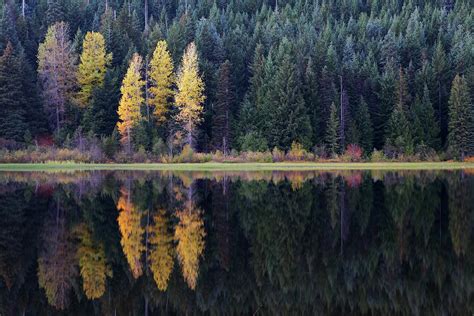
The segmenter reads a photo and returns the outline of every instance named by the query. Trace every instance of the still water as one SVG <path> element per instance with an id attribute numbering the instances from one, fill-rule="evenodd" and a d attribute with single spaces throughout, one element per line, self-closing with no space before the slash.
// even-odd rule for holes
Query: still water
<path id="1" fill-rule="evenodd" d="M 472 315 L 474 311 L 474 171 L 412 171 L 258 172 L 254 173 L 208 172 L 115 172 L 31 173 L 0 172 L 0 315 L 161 315 L 165 314 L 324 315 L 368 314 L 427 315 Z"/>

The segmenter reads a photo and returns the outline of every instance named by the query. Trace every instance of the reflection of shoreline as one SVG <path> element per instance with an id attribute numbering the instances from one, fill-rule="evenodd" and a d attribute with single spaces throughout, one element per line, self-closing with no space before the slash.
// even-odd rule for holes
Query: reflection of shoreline
<path id="1" fill-rule="evenodd" d="M 90 171 L 73 171 L 64 173 L 60 172 L 51 173 L 39 171 L 25 172 L 7 171 L 9 172 L 0 172 L 0 186 L 4 184 L 8 184 L 12 182 L 21 183 L 34 183 L 38 185 L 69 184 L 79 184 L 94 187 L 100 186 L 103 181 L 108 177 L 112 177 L 119 181 L 132 180 L 139 180 L 168 179 L 175 176 L 185 183 L 190 183 L 195 180 L 213 180 L 221 183 L 225 178 L 231 182 L 238 181 L 265 181 L 274 183 L 278 183 L 287 180 L 292 183 L 297 187 L 307 181 L 315 179 L 324 179 L 328 177 L 343 177 L 348 184 L 352 186 L 357 186 L 364 175 L 370 175 L 374 180 L 378 180 L 408 177 L 415 177 L 419 179 L 426 177 L 432 179 L 445 173 L 474 174 L 474 169 L 467 169 L 465 170 L 347 170 L 312 170 L 308 171 L 292 170 L 283 171 L 279 170 L 269 171 L 156 171 L 152 170 L 144 171 L 109 171 L 111 170 L 103 171 L 98 170 Z"/>

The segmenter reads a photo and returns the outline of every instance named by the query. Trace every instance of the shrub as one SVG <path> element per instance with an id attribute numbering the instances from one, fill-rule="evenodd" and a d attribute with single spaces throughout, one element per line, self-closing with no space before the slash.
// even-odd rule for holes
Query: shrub
<path id="1" fill-rule="evenodd" d="M 168 152 L 167 146 L 161 138 L 158 138 L 154 140 L 152 148 L 152 153 L 155 155 L 159 156 L 166 155 Z"/>
<path id="2" fill-rule="evenodd" d="M 285 160 L 285 153 L 283 151 L 276 147 L 274 147 L 274 149 L 272 151 L 272 158 L 273 162 L 281 162 Z"/>
<path id="3" fill-rule="evenodd" d="M 386 156 L 384 155 L 383 151 L 381 151 L 374 149 L 373 153 L 372 151 L 371 160 L 373 162 L 382 162 L 387 160 Z"/>
<path id="4" fill-rule="evenodd" d="M 344 152 L 343 159 L 344 161 L 357 162 L 361 161 L 363 153 L 363 149 L 359 146 L 354 144 L 349 144 L 346 149 L 345 154 Z"/>
<path id="5" fill-rule="evenodd" d="M 273 162 L 272 158 L 272 154 L 269 152 L 243 152 L 242 154 L 241 152 L 241 157 L 244 162 L 253 162 L 266 163 Z"/>
<path id="6" fill-rule="evenodd" d="M 292 161 L 307 161 L 314 160 L 314 155 L 311 154 L 306 151 L 302 145 L 297 142 L 292 142 L 292 143 L 290 151 L 286 154 L 286 159 Z"/>

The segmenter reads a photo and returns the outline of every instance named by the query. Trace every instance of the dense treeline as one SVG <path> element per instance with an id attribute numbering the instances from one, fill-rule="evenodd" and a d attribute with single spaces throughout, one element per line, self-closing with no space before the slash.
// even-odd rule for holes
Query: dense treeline
<path id="1" fill-rule="evenodd" d="M 474 10 L 469 0 L 409 1 L 332 1 L 270 0 L 168 1 L 24 0 L 20 3 L 9 0 L 3 0 L 0 33 L 0 137 L 4 147 L 15 147 L 46 142 L 51 138 L 57 146 L 85 149 L 99 148 L 113 156 L 121 147 L 124 152 L 141 151 L 161 155 L 179 153 L 185 145 L 202 152 L 288 150 L 297 143 L 320 157 L 335 156 L 345 152 L 350 144 L 369 155 L 375 148 L 391 158 L 421 154 L 427 156 L 436 152 L 458 159 L 474 154 Z"/>

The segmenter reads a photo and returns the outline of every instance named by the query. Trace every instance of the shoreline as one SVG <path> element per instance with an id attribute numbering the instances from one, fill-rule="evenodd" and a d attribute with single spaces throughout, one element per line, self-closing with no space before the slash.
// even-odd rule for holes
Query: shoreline
<path id="1" fill-rule="evenodd" d="M 219 163 L 215 162 L 197 163 L 120 163 L 69 163 L 51 162 L 49 163 L 0 163 L 0 172 L 13 171 L 82 171 L 105 170 L 118 170 L 183 171 L 265 171 L 292 170 L 296 171 L 327 170 L 449 170 L 474 169 L 474 163 L 470 162 L 371 162 L 337 163 L 299 162 L 259 163 Z"/>

